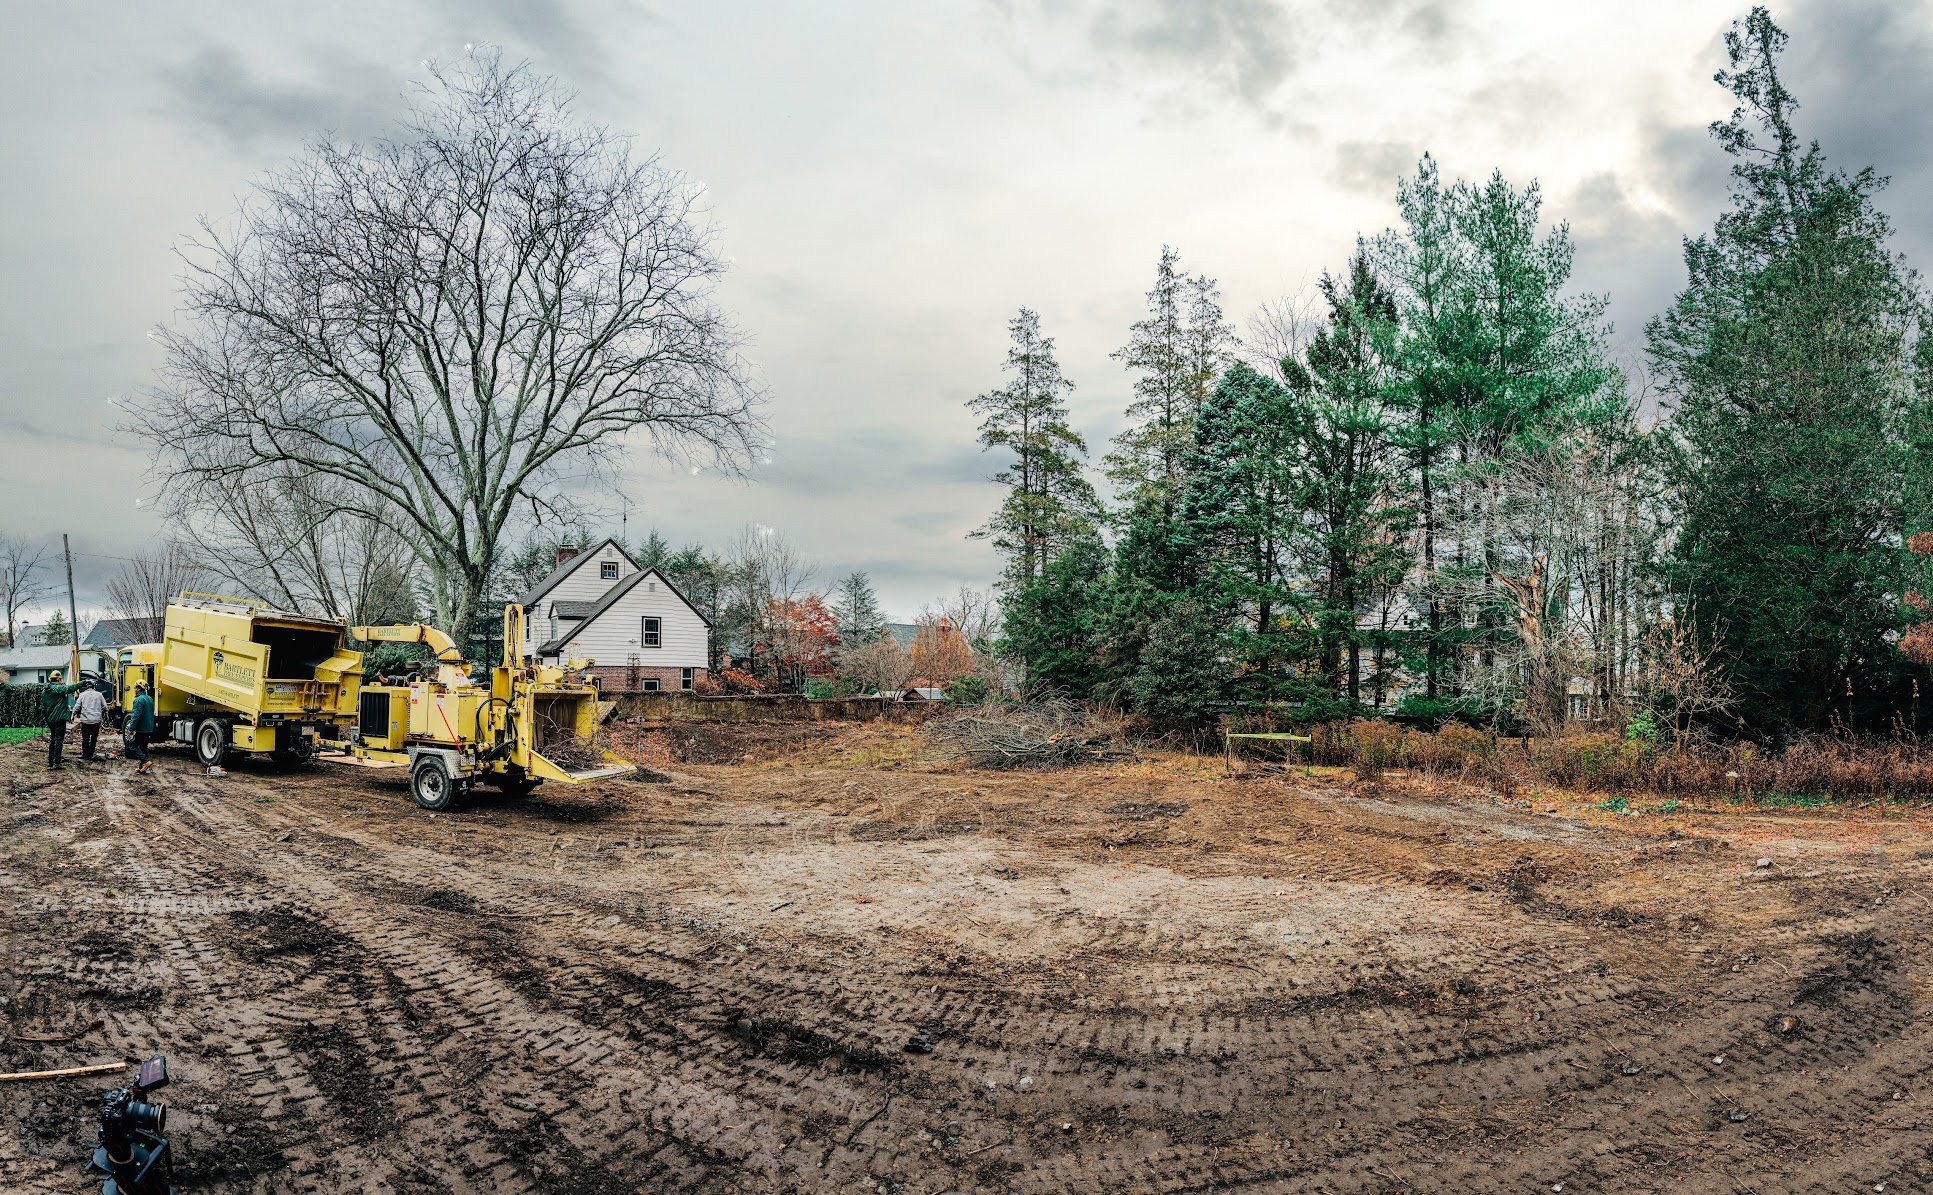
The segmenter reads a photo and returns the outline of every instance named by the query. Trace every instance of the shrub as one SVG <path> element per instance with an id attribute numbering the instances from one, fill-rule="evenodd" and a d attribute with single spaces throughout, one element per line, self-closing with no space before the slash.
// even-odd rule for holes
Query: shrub
<path id="1" fill-rule="evenodd" d="M 1472 727 L 1484 724 L 1491 720 L 1493 712 L 1474 699 L 1431 697 L 1413 694 L 1400 699 L 1391 709 L 1392 715 L 1428 730 L 1434 730 L 1452 723 L 1460 723 Z"/>
<path id="2" fill-rule="evenodd" d="M 986 681 L 979 676 L 968 674 L 956 677 L 946 685 L 943 691 L 948 701 L 963 705 L 976 705 L 985 701 L 990 693 Z"/>

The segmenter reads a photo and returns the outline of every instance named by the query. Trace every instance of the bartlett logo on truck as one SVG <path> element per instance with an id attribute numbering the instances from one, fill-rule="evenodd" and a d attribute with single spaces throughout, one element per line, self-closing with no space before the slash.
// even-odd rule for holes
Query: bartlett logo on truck
<path id="1" fill-rule="evenodd" d="M 254 669 L 240 664 L 229 663 L 222 651 L 215 651 L 212 656 L 213 674 L 218 679 L 252 687 L 256 678 Z"/>

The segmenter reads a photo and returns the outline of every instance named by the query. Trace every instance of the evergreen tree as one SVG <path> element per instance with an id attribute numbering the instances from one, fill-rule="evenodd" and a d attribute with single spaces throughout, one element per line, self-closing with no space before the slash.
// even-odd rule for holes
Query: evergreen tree
<path id="1" fill-rule="evenodd" d="M 1224 376 L 1196 417 L 1172 556 L 1177 562 L 1180 586 L 1192 595 L 1194 609 L 1220 626 L 1231 625 L 1230 648 L 1254 695 L 1266 696 L 1277 686 L 1281 666 L 1306 647 L 1291 551 L 1301 532 L 1298 499 L 1299 467 L 1293 397 L 1285 387 L 1238 362 Z"/>
<path id="2" fill-rule="evenodd" d="M 643 570 L 658 569 L 662 572 L 673 553 L 668 540 L 658 529 L 652 528 L 643 539 L 632 550 L 632 555 Z"/>
<path id="3" fill-rule="evenodd" d="M 1672 563 L 1672 581 L 1684 608 L 1695 610 L 1746 715 L 1763 728 L 1820 726 L 1850 691 L 1867 692 L 1885 680 L 1908 567 L 1897 529 L 1928 514 L 1902 507 L 1903 496 L 1924 489 L 1924 461 L 1914 450 L 1927 421 L 1921 390 L 1927 361 L 1918 336 L 1923 303 L 1913 276 L 1888 248 L 1891 227 L 1874 200 L 1885 181 L 1868 168 L 1851 175 L 1828 167 L 1819 143 L 1802 144 L 1792 122 L 1798 105 L 1777 71 L 1787 35 L 1757 7 L 1725 37 L 1730 68 L 1717 77 L 1739 101 L 1730 119 L 1712 124 L 1712 134 L 1733 159 L 1731 204 L 1710 233 L 1685 242 L 1688 282 L 1670 309 L 1647 327 L 1651 357 L 1673 408 L 1680 529 Z"/>
<path id="4" fill-rule="evenodd" d="M 1005 368 L 1009 375 L 1008 384 L 969 401 L 970 408 L 985 415 L 978 437 L 983 449 L 1010 449 L 1013 461 L 993 478 L 1008 489 L 1007 496 L 986 526 L 972 534 L 988 537 L 1009 557 L 1006 572 L 1009 584 L 1025 584 L 1035 579 L 1048 558 L 1063 545 L 1090 531 L 1098 507 L 1094 492 L 1083 472 L 1086 442 L 1069 426 L 1065 395 L 1074 385 L 1063 377 L 1054 354 L 1054 340 L 1041 334 L 1038 314 L 1024 307 L 1008 325 L 1012 341 Z"/>
<path id="5" fill-rule="evenodd" d="M 56 611 L 39 632 L 38 642 L 44 646 L 71 646 L 73 637 L 71 626 L 67 616 L 64 612 Z"/>
<path id="6" fill-rule="evenodd" d="M 1424 620 L 1421 648 L 1426 697 L 1435 698 L 1454 668 L 1454 634 L 1447 625 L 1444 605 L 1426 581 L 1437 574 L 1443 546 L 1444 489 L 1455 458 L 1453 413 L 1461 387 L 1464 321 L 1460 300 L 1469 252 L 1457 232 L 1453 192 L 1444 186 L 1436 160 L 1426 152 L 1420 160 L 1415 178 L 1400 183 L 1396 198 L 1404 229 L 1386 231 L 1371 245 L 1376 271 L 1396 289 L 1400 335 L 1397 347 L 1400 396 L 1407 410 L 1397 429 L 1397 441 L 1407 458 L 1416 499 L 1419 538 L 1418 581 L 1412 592 Z"/>
<path id="7" fill-rule="evenodd" d="M 1001 652 L 1021 663 L 1027 683 L 1079 700 L 1092 697 L 1103 678 L 1103 634 L 1109 563 L 1107 550 L 1095 534 L 1073 540 L 1048 562 L 1036 580 L 1012 587 L 1004 603 Z"/>
<path id="8" fill-rule="evenodd" d="M 1409 560 L 1409 512 L 1398 444 L 1400 416 L 1394 360 L 1397 332 L 1395 299 L 1372 271 L 1366 253 L 1360 252 L 1351 260 L 1347 282 L 1325 274 L 1319 287 L 1329 307 L 1328 325 L 1315 332 L 1301 360 L 1289 359 L 1282 366 L 1297 401 L 1285 421 L 1293 437 L 1295 499 L 1307 533 L 1299 541 L 1307 574 L 1314 580 L 1317 599 L 1313 613 L 1319 639 L 1318 664 L 1329 690 L 1352 701 L 1360 700 L 1365 645 L 1379 652 L 1389 646 L 1361 629 L 1362 616 L 1404 577 Z"/>
<path id="9" fill-rule="evenodd" d="M 832 610 L 836 620 L 838 638 L 842 648 L 857 648 L 877 640 L 886 630 L 886 621 L 867 573 L 856 569 L 847 575 L 837 587 Z"/>
<path id="10" fill-rule="evenodd" d="M 1153 290 L 1148 291 L 1149 315 L 1132 326 L 1129 343 L 1112 355 L 1139 374 L 1133 385 L 1134 398 L 1126 412 L 1132 424 L 1115 438 L 1115 449 L 1106 459 L 1107 474 L 1119 486 L 1122 498 L 1129 506 L 1154 505 L 1170 520 L 1181 489 L 1194 418 L 1230 357 L 1234 336 L 1222 316 L 1216 281 L 1201 275 L 1187 276 L 1177 272 L 1178 252 L 1164 245 Z"/>
<path id="11" fill-rule="evenodd" d="M 1163 247 L 1154 288 L 1147 293 L 1149 314 L 1132 326 L 1129 343 L 1113 355 L 1137 374 L 1127 415 L 1132 423 L 1116 437 L 1104 464 L 1123 504 L 1107 616 L 1104 694 L 1113 699 L 1133 699 L 1126 687 L 1138 671 L 1140 652 L 1179 595 L 1193 583 L 1176 553 L 1183 545 L 1177 523 L 1197 415 L 1229 361 L 1234 338 L 1220 311 L 1217 284 L 1207 276 L 1180 274 L 1176 250 Z"/>
<path id="12" fill-rule="evenodd" d="M 1604 298 L 1566 295 L 1575 252 L 1566 225 L 1543 231 L 1541 189 L 1534 183 L 1519 191 L 1495 171 L 1483 186 L 1441 183 L 1434 161 L 1427 156 L 1398 196 L 1408 229 L 1379 238 L 1374 251 L 1378 271 L 1395 283 L 1403 331 L 1397 354 L 1408 421 L 1400 440 L 1415 466 L 1424 559 L 1412 592 L 1427 612 L 1426 650 L 1430 693 L 1447 680 L 1456 689 L 1498 668 L 1498 652 L 1516 632 L 1498 616 L 1506 603 L 1500 530 L 1488 503 L 1514 459 L 1537 454 L 1564 436 L 1586 433 L 1616 416 L 1620 377 L 1604 358 Z"/>

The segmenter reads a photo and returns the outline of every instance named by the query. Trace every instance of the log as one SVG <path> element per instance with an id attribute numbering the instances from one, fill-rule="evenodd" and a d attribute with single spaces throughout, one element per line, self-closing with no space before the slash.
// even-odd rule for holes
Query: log
<path id="1" fill-rule="evenodd" d="M 59 1078 L 111 1072 L 125 1069 L 132 1064 L 124 1062 L 115 1062 L 50 1070 L 0 1073 L 0 1082 L 20 1081 Z"/>

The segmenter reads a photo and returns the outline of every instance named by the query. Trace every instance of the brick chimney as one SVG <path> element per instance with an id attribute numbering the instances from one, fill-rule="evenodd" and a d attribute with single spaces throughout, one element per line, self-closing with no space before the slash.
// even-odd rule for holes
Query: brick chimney
<path id="1" fill-rule="evenodd" d="M 580 549 L 570 546 L 561 546 L 556 549 L 554 562 L 558 567 L 580 554 Z"/>

